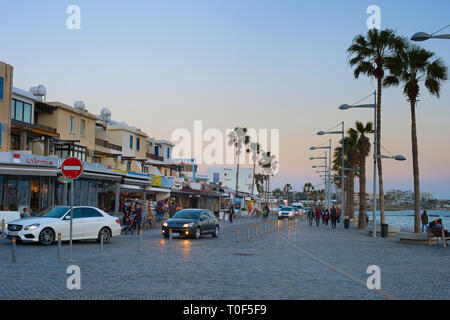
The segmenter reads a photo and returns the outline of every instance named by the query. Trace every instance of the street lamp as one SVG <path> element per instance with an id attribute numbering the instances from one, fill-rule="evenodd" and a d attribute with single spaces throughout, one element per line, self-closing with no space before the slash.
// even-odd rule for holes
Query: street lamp
<path id="1" fill-rule="evenodd" d="M 329 139 L 329 145 L 327 146 L 322 146 L 316 147 L 314 146 L 310 147 L 310 150 L 329 149 L 329 161 L 328 167 L 330 172 L 329 173 L 331 176 L 331 160 L 332 150 L 331 139 Z M 331 195 L 331 177 L 327 177 L 329 178 L 326 178 L 328 182 L 328 186 L 329 190 L 327 194 L 328 196 L 327 200 L 328 204 L 328 208 L 330 211 Z"/>
<path id="2" fill-rule="evenodd" d="M 342 164 L 341 168 L 344 168 L 344 157 L 345 159 L 344 140 L 345 130 L 344 126 L 344 122 L 343 120 L 341 124 L 342 126 L 342 130 L 340 131 L 321 131 L 317 132 L 317 135 L 334 134 L 341 134 L 342 136 L 342 149 L 341 147 L 342 154 L 341 159 L 342 157 Z M 341 211 L 343 214 L 344 210 L 344 170 L 341 170 Z M 330 160 L 331 158 L 331 139 L 330 141 Z"/>
<path id="3" fill-rule="evenodd" d="M 448 27 L 450 27 L 450 25 L 448 25 L 431 34 L 429 34 L 425 32 L 418 32 L 414 34 L 411 38 L 412 41 L 420 42 L 425 41 L 431 39 L 450 39 L 450 34 L 448 34 L 434 35 L 438 32 L 439 32 Z"/>

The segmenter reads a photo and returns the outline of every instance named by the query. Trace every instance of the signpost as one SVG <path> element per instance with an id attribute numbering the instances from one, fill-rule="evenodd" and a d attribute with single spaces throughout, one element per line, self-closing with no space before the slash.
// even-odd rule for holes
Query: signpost
<path id="1" fill-rule="evenodd" d="M 61 167 L 63 174 L 65 178 L 70 179 L 71 188 L 70 205 L 70 262 L 72 262 L 72 249 L 73 227 L 73 180 L 77 179 L 82 174 L 83 170 L 83 166 L 81 161 L 76 158 L 72 157 L 64 160 Z"/>

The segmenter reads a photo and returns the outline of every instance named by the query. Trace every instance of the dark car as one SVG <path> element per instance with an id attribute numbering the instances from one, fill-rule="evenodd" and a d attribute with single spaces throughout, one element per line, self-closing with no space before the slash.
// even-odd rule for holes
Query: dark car
<path id="1" fill-rule="evenodd" d="M 210 234 L 214 237 L 218 237 L 219 233 L 219 223 L 216 217 L 211 211 L 203 209 L 184 209 L 179 211 L 171 218 L 164 222 L 161 231 L 163 236 L 167 238 L 169 237 L 169 231 L 170 229 L 173 235 L 179 235 L 198 239 L 201 235 Z"/>

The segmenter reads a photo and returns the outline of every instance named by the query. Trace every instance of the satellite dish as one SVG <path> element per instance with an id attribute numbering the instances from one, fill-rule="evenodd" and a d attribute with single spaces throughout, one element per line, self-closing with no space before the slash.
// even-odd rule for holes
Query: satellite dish
<path id="1" fill-rule="evenodd" d="M 100 119 L 105 122 L 110 123 L 111 123 L 111 111 L 107 108 L 102 108 L 100 114 Z"/>
<path id="2" fill-rule="evenodd" d="M 47 92 L 46 87 L 42 85 L 38 85 L 38 86 L 30 88 L 30 92 L 35 96 L 40 98 L 41 101 L 45 101 L 45 97 Z"/>

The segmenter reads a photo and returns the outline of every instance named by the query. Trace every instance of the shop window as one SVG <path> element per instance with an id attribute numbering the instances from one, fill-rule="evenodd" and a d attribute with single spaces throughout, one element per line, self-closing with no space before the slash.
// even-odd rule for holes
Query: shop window
<path id="1" fill-rule="evenodd" d="M 4 180 L 3 176 L 0 175 L 0 211 L 3 210 L 3 190 L 4 186 L 3 182 Z"/>
<path id="2" fill-rule="evenodd" d="M 87 180 L 81 180 L 81 194 L 80 205 L 88 205 L 89 201 L 89 184 Z"/>
<path id="3" fill-rule="evenodd" d="M 21 177 L 19 181 L 18 190 L 18 208 L 21 209 L 24 207 L 29 207 L 30 199 L 30 182 L 29 177 Z"/>
<path id="4" fill-rule="evenodd" d="M 17 211 L 18 209 L 17 196 L 18 183 L 18 179 L 13 177 L 8 177 L 8 180 L 6 188 L 6 204 L 8 207 L 10 211 Z"/>

